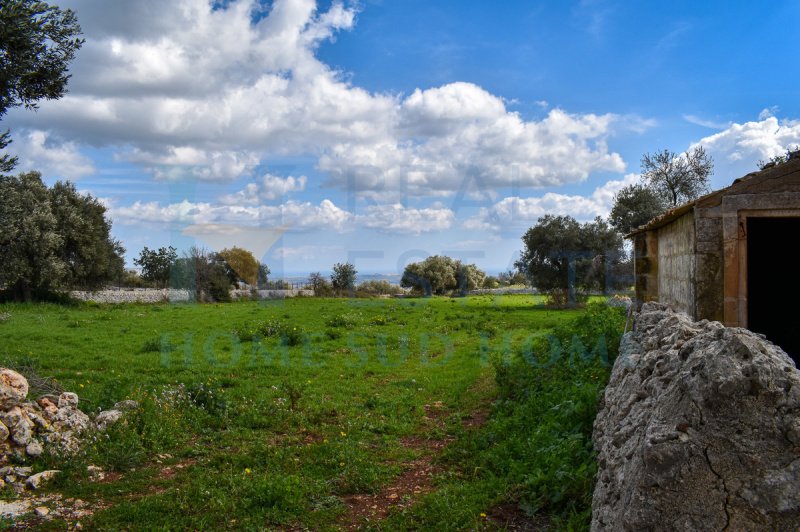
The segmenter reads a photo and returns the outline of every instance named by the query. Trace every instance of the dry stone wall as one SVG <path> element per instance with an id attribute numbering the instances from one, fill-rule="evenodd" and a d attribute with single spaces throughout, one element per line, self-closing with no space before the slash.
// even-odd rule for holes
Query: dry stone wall
<path id="1" fill-rule="evenodd" d="M 192 299 L 189 291 L 181 289 L 132 289 L 130 290 L 102 290 L 90 292 L 88 291 L 73 291 L 69 293 L 71 297 L 78 300 L 100 303 L 120 304 L 121 303 L 151 303 L 174 302 L 187 302 Z"/>
<path id="2" fill-rule="evenodd" d="M 658 303 L 646 303 L 637 317 L 634 331 L 624 337 L 594 428 L 594 441 L 598 454 L 599 473 L 593 500 L 592 530 L 796 530 L 800 528 L 800 374 L 787 354 L 761 336 L 744 329 L 726 328 L 718 322 L 697 322 Z"/>
<path id="3" fill-rule="evenodd" d="M 101 290 L 92 292 L 84 291 L 74 291 L 70 292 L 71 297 L 78 300 L 109 304 L 136 303 L 190 302 L 194 300 L 193 294 L 189 290 L 181 289 L 131 289 L 129 290 Z M 289 289 L 283 290 L 231 290 L 231 299 L 253 298 L 261 300 L 268 299 L 278 299 L 302 296 L 314 296 L 314 291 L 305 289 Z"/>
<path id="4" fill-rule="evenodd" d="M 103 430 L 121 418 L 125 410 L 129 410 L 139 407 L 134 401 L 125 401 L 117 404 L 114 409 L 101 412 L 93 420 L 78 408 L 79 399 L 75 393 L 65 392 L 58 395 L 45 395 L 33 401 L 27 401 L 29 386 L 27 380 L 20 374 L 10 369 L 0 367 L 0 466 L 11 461 L 19 462 L 38 457 L 48 450 L 57 454 L 70 453 L 79 449 L 81 436 L 88 431 Z"/>

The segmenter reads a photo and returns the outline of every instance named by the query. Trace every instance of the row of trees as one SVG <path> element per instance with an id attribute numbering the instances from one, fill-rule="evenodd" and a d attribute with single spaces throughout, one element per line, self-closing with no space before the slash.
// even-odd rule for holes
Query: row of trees
<path id="1" fill-rule="evenodd" d="M 154 286 L 163 288 L 167 287 L 189 289 L 195 292 L 199 301 L 230 301 L 230 290 L 245 285 L 251 288 L 268 288 L 270 270 L 267 265 L 261 263 L 247 250 L 235 246 L 218 252 L 213 252 L 193 246 L 179 258 L 176 248 L 170 246 L 152 250 L 145 246 L 134 263 L 142 269 L 141 278 Z"/>

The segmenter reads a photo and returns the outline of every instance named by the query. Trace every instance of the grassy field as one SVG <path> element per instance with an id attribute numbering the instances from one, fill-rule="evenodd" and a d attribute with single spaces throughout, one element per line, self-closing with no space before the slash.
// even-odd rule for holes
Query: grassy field
<path id="1" fill-rule="evenodd" d="M 64 389 L 78 391 L 84 411 L 92 412 L 127 398 L 137 399 L 142 407 L 70 461 L 47 458 L 36 469 L 56 465 L 65 472 L 48 488 L 74 498 L 96 502 L 100 509 L 80 521 L 85 526 L 108 529 L 276 529 L 287 528 L 332 529 L 371 527 L 377 529 L 499 529 L 522 518 L 557 527 L 585 526 L 593 471 L 589 435 L 598 397 L 609 368 L 595 341 L 601 328 L 613 344 L 620 325 L 619 312 L 549 310 L 531 296 L 478 297 L 459 299 L 296 299 L 216 305 L 149 305 L 102 306 L 8 305 L 0 308 L 11 316 L 0 325 L 0 354 L 4 364 L 56 378 Z M 99 464 L 109 473 L 102 482 L 88 480 L 86 465 Z M 63 530 L 65 522 L 30 523 Z M 528 354 L 548 363 L 523 362 Z"/>

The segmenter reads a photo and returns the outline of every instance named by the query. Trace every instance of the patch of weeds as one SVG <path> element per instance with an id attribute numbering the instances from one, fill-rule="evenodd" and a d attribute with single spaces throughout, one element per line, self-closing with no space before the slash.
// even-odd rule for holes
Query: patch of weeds
<path id="1" fill-rule="evenodd" d="M 370 324 L 376 326 L 383 326 L 388 324 L 391 320 L 391 319 L 384 315 L 376 315 L 378 316 L 373 316 L 370 320 Z"/>
<path id="2" fill-rule="evenodd" d="M 373 460 L 354 436 L 341 433 L 332 440 L 315 446 L 314 451 L 314 458 L 318 465 L 326 469 L 331 478 L 331 484 L 336 494 L 341 495 L 346 495 L 358 493 L 376 493 L 395 470 L 390 466 Z"/>
<path id="3" fill-rule="evenodd" d="M 342 332 L 338 330 L 334 329 L 326 329 L 325 334 L 326 338 L 330 340 L 336 340 L 342 337 Z"/>
<path id="4" fill-rule="evenodd" d="M 139 435 L 130 420 L 124 418 L 107 428 L 104 433 L 98 435 L 93 448 L 97 464 L 107 470 L 125 472 L 140 466 L 146 458 L 146 451 Z"/>
<path id="5" fill-rule="evenodd" d="M 380 405 L 380 401 L 378 395 L 374 394 L 367 398 L 364 403 L 364 407 L 369 410 L 374 410 Z"/>
<path id="6" fill-rule="evenodd" d="M 306 503 L 306 495 L 301 478 L 295 475 L 265 475 L 246 484 L 245 493 L 241 494 L 247 506 L 255 508 L 269 508 L 274 512 L 286 515 L 295 515 L 304 510 Z"/>
<path id="7" fill-rule="evenodd" d="M 224 398 L 222 390 L 224 389 L 210 379 L 205 382 L 196 382 L 186 387 L 186 392 L 191 402 L 198 407 L 215 416 L 224 416 L 228 408 L 228 401 Z"/>
<path id="8" fill-rule="evenodd" d="M 291 380 L 286 380 L 282 382 L 281 388 L 286 395 L 289 402 L 290 410 L 295 411 L 297 408 L 305 390 L 304 386 Z"/>
<path id="9" fill-rule="evenodd" d="M 357 326 L 361 319 L 361 313 L 349 312 L 347 313 L 339 314 L 330 318 L 326 321 L 326 325 L 330 327 L 352 329 Z"/>
<path id="10" fill-rule="evenodd" d="M 306 336 L 305 330 L 301 327 L 293 326 L 279 320 L 270 319 L 265 321 L 253 323 L 245 323 L 233 330 L 233 334 L 242 342 L 251 341 L 258 341 L 264 338 L 278 337 L 284 345 L 293 346 L 302 344 Z"/>
<path id="11" fill-rule="evenodd" d="M 285 331 L 281 336 L 281 340 L 282 344 L 289 346 L 297 346 L 302 344 L 304 340 L 307 336 L 305 332 L 302 328 L 294 327 L 286 327 Z"/>
<path id="12" fill-rule="evenodd" d="M 175 350 L 176 346 L 172 343 L 166 340 L 162 335 L 159 335 L 154 337 L 150 338 L 145 341 L 140 349 L 140 353 L 170 353 Z"/>

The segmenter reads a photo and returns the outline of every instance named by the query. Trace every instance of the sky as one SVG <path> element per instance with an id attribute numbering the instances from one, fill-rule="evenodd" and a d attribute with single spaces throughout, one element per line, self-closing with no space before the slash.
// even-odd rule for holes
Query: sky
<path id="1" fill-rule="evenodd" d="M 583 222 L 608 214 L 617 190 L 639 180 L 641 155 L 665 149 L 680 153 L 701 144 L 714 159 L 713 190 L 759 168 L 756 164 L 800 144 L 800 69 L 796 68 L 798 47 L 790 22 L 800 18 L 800 2 L 629 2 L 597 0 L 534 2 L 379 0 L 346 1 L 60 0 L 58 6 L 75 10 L 86 40 L 71 67 L 68 94 L 60 100 L 42 102 L 38 111 L 11 110 L 0 125 L 11 128 L 20 171 L 39 170 L 49 184 L 65 179 L 104 202 L 130 266 L 143 247 L 174 246 L 182 251 L 194 245 L 216 250 L 236 245 L 250 250 L 279 277 L 329 271 L 335 262 L 352 262 L 361 273 L 400 273 L 406 264 L 444 253 L 494 273 L 511 269 L 521 248 L 521 236 L 545 214 L 568 214 Z"/>

